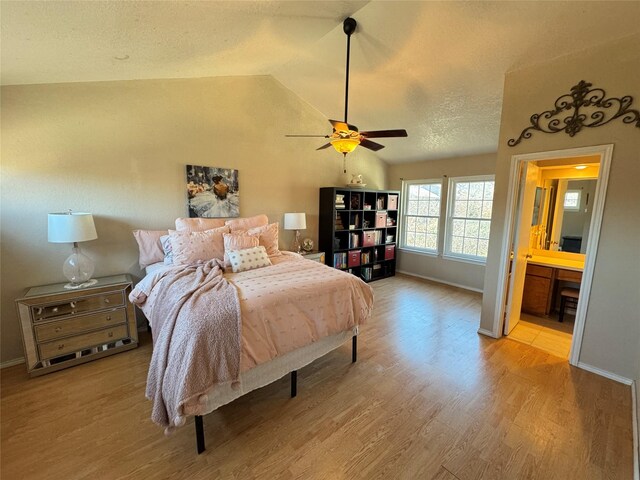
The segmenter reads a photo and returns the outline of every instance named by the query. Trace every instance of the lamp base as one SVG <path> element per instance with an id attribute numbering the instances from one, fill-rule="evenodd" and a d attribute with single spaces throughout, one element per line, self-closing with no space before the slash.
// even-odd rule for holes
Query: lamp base
<path id="1" fill-rule="evenodd" d="M 77 289 L 86 288 L 90 286 L 94 285 L 98 283 L 98 279 L 90 279 L 90 280 L 80 283 L 74 283 L 72 282 L 65 285 L 64 286 L 65 289 Z"/>
<path id="2" fill-rule="evenodd" d="M 90 283 L 94 270 L 94 262 L 88 257 L 82 253 L 75 242 L 71 254 L 66 260 L 63 265 L 63 275 L 71 282 L 64 287 L 70 289 L 84 288 L 94 284 L 98 281 L 93 280 L 94 283 Z"/>
<path id="3" fill-rule="evenodd" d="M 292 251 L 296 253 L 301 253 L 300 237 L 300 233 L 299 230 L 295 230 L 295 232 L 291 248 L 291 252 Z"/>

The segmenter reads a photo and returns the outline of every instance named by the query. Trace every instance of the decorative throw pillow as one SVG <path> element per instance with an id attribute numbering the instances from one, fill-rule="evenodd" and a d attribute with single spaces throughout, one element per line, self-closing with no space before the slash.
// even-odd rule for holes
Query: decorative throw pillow
<path id="1" fill-rule="evenodd" d="M 224 224 L 230 227 L 231 232 L 242 230 L 247 230 L 253 228 L 267 225 L 269 223 L 267 215 L 262 214 L 251 217 L 232 219 L 227 220 Z"/>
<path id="2" fill-rule="evenodd" d="M 258 236 L 259 240 L 259 245 L 264 246 L 269 256 L 276 255 L 280 255 L 278 240 L 278 229 L 279 223 L 274 223 L 259 227 L 255 227 L 246 231 L 247 235 Z"/>
<path id="3" fill-rule="evenodd" d="M 241 250 L 259 246 L 259 240 L 257 236 L 253 236 L 242 233 L 226 233 L 224 236 L 224 260 L 227 267 L 231 265 L 228 254 L 228 251 Z"/>
<path id="4" fill-rule="evenodd" d="M 176 218 L 175 225 L 177 231 L 204 231 L 225 226 L 225 219 L 215 218 Z"/>
<path id="5" fill-rule="evenodd" d="M 223 235 L 229 232 L 228 226 L 218 228 L 194 232 L 169 230 L 169 234 L 173 253 L 173 263 L 176 265 L 186 265 L 205 262 L 215 258 L 222 260 L 224 257 L 224 246 Z"/>
<path id="6" fill-rule="evenodd" d="M 164 255 L 164 265 L 173 265 L 173 251 L 171 242 L 169 234 L 160 237 L 160 241 L 163 249 Z"/>
<path id="7" fill-rule="evenodd" d="M 162 247 L 160 240 L 161 237 L 168 234 L 167 230 L 156 231 L 154 230 L 134 230 L 133 235 L 137 242 L 139 249 L 139 264 L 141 269 L 145 268 L 149 265 L 163 261 L 165 256 Z"/>
<path id="8" fill-rule="evenodd" d="M 233 272 L 236 273 L 268 266 L 272 265 L 267 254 L 265 247 L 261 246 L 239 250 L 231 250 L 227 252 Z"/>

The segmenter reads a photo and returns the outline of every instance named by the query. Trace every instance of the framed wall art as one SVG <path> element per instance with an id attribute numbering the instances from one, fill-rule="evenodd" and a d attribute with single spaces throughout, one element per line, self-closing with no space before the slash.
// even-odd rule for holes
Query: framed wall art
<path id="1" fill-rule="evenodd" d="M 239 195 L 238 170 L 214 167 L 186 165 L 188 207 L 189 217 L 220 218 L 239 217 Z"/>

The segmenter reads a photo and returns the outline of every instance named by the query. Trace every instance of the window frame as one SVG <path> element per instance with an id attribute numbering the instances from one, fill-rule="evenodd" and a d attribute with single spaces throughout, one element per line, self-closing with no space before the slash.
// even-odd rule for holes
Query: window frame
<path id="1" fill-rule="evenodd" d="M 495 193 L 495 175 L 476 175 L 472 176 L 458 176 L 449 178 L 447 186 L 447 200 L 445 220 L 443 258 L 454 260 L 486 265 L 487 257 L 452 252 L 451 247 L 453 236 L 453 226 L 455 202 L 456 183 L 466 183 L 484 181 L 482 182 L 494 181 L 494 194 L 492 198 L 492 213 L 490 218 L 486 219 L 481 218 L 478 220 L 488 220 L 491 227 L 493 212 L 493 204 Z M 470 217 L 463 217 L 466 219 L 472 218 Z"/>
<path id="2" fill-rule="evenodd" d="M 578 212 L 580 211 L 582 196 L 582 189 L 567 189 L 564 194 L 563 199 L 562 205 L 565 212 Z M 577 193 L 577 203 L 575 207 L 566 205 L 566 197 L 568 193 Z"/>
<path id="3" fill-rule="evenodd" d="M 401 250 L 405 250 L 410 252 L 432 256 L 439 256 L 441 249 L 442 216 L 443 202 L 443 195 L 445 192 L 445 186 L 442 178 L 430 178 L 432 179 L 402 180 L 402 188 L 400 218 L 400 234 L 398 248 Z M 430 215 L 423 216 L 426 218 L 437 218 L 438 227 L 438 231 L 436 235 L 436 247 L 434 250 L 406 245 L 407 229 L 407 216 L 416 216 L 407 214 L 409 198 L 409 188 L 413 185 L 440 185 L 440 206 L 437 217 Z"/>

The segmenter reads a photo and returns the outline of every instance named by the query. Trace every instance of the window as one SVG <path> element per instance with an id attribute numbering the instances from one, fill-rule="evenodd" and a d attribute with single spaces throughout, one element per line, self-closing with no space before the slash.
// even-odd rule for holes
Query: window
<path id="1" fill-rule="evenodd" d="M 402 217 L 402 240 L 401 247 L 431 253 L 437 253 L 441 202 L 442 180 L 417 181 L 405 182 L 403 200 L 405 208 Z"/>
<path id="2" fill-rule="evenodd" d="M 493 177 L 472 177 L 468 178 L 451 178 L 448 187 L 448 209 L 445 245 L 445 254 L 448 256 L 484 262 L 487 258 L 494 188 L 494 182 Z"/>
<path id="3" fill-rule="evenodd" d="M 567 190 L 564 197 L 564 209 L 568 211 L 578 211 L 580 204 L 581 190 Z"/>

